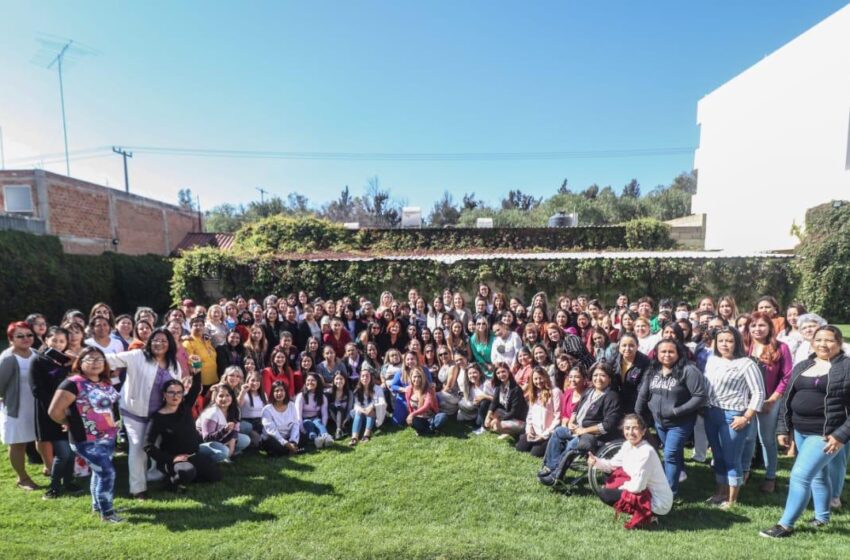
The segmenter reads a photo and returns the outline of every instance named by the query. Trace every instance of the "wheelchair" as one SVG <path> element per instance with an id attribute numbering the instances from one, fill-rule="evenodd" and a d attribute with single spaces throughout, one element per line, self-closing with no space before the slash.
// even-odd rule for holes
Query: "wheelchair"
<path id="1" fill-rule="evenodd" d="M 590 467 L 587 463 L 588 451 L 575 451 L 575 457 L 569 466 L 563 470 L 560 477 L 552 489 L 569 494 L 581 487 L 586 480 L 588 487 L 598 496 L 600 489 L 604 488 L 605 482 L 609 474 L 594 466 Z M 617 454 L 624 443 L 623 438 L 607 442 L 601 442 L 596 448 L 594 453 L 597 458 L 609 460 Z"/>

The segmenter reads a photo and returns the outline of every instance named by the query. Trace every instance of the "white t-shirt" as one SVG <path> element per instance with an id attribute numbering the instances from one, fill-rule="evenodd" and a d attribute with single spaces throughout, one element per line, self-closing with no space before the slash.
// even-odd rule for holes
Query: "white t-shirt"
<path id="1" fill-rule="evenodd" d="M 96 342 L 94 338 L 85 339 L 84 344 L 87 346 L 98 348 L 106 355 L 120 353 L 126 351 L 120 340 L 110 337 L 110 341 L 107 346 L 103 346 Z M 116 385 L 120 383 L 120 378 L 116 376 L 111 378 L 111 384 Z"/>

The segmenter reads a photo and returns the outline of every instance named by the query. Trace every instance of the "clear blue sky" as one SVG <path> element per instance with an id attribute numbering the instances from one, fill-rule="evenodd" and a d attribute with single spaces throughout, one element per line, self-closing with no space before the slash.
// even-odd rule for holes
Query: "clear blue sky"
<path id="1" fill-rule="evenodd" d="M 600 2 L 554 1 L 301 2 L 60 2 L 1 0 L 0 9 L 0 121 L 5 141 L 7 168 L 22 167 L 21 158 L 62 152 L 57 75 L 31 61 L 46 56 L 36 38 L 45 33 L 74 39 L 100 51 L 69 63 L 64 78 L 71 152 L 109 145 L 313 152 L 436 153 L 539 152 L 690 147 L 698 145 L 697 100 L 846 4 L 824 0 Z M 458 198 L 467 191 L 494 202 L 513 187 L 544 197 L 554 192 L 566 176 L 575 190 L 595 182 L 620 188 L 634 176 L 647 190 L 692 167 L 693 153 L 647 157 L 514 161 L 310 161 L 173 157 L 138 153 L 130 162 L 132 191 L 175 203 L 177 189 L 187 186 L 200 195 L 204 208 L 225 202 L 245 203 L 258 197 L 257 186 L 283 197 L 296 190 L 318 204 L 336 197 L 345 184 L 359 194 L 369 177 L 377 175 L 398 199 L 427 208 L 446 189 Z M 111 154 L 71 162 L 73 176 L 121 187 L 124 183 L 120 157 Z M 44 168 L 64 174 L 64 163 L 49 159 Z"/>

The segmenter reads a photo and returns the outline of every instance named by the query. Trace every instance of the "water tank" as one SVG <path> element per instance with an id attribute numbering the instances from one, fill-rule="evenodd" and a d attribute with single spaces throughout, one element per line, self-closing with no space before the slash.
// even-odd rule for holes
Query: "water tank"
<path id="1" fill-rule="evenodd" d="M 561 211 L 559 211 L 548 219 L 548 227 L 554 228 L 575 227 L 578 225 L 577 213 L 568 213 Z"/>
<path id="2" fill-rule="evenodd" d="M 401 228 L 407 229 L 410 228 L 422 228 L 422 213 L 420 207 L 402 207 Z"/>
<path id="3" fill-rule="evenodd" d="M 360 226 L 359 222 L 344 222 L 343 225 L 344 229 L 353 230 L 357 230 L 361 227 Z"/>
<path id="4" fill-rule="evenodd" d="M 476 228 L 493 228 L 493 218 L 478 218 L 476 221 Z"/>

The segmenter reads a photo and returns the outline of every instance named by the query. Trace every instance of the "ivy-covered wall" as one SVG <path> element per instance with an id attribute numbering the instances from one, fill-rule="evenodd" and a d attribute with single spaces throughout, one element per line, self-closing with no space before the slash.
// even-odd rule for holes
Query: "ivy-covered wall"
<path id="1" fill-rule="evenodd" d="M 805 224 L 805 235 L 797 251 L 800 259 L 801 283 L 799 297 L 813 310 L 836 323 L 850 323 L 850 202 L 840 201 L 836 203 L 828 203 L 807 210 Z"/>
<path id="2" fill-rule="evenodd" d="M 309 261 L 238 257 L 234 254 L 205 248 L 185 253 L 175 264 L 172 285 L 172 301 L 187 297 L 202 301 L 210 301 L 219 297 L 239 293 L 261 297 L 270 293 L 282 294 L 301 289 L 322 296 L 363 295 L 376 299 L 382 290 L 401 292 L 415 286 L 424 294 L 437 293 L 447 286 L 468 293 L 476 288 L 479 281 L 486 281 L 495 289 L 528 297 L 542 289 L 550 295 L 587 293 L 611 303 L 622 290 L 635 297 L 646 294 L 656 297 L 680 297 L 692 301 L 703 295 L 733 294 L 745 309 L 763 294 L 773 294 L 785 305 L 793 300 L 797 282 L 793 259 L 762 258 L 695 259 L 650 258 L 537 261 L 494 259 L 484 261 L 462 260 L 452 264 L 443 264 L 430 260 Z"/>
<path id="3" fill-rule="evenodd" d="M 39 236 L 21 232 L 1 231 L 0 237 L 0 324 L 5 325 L 14 320 L 23 320 L 30 312 L 44 313 L 52 323 L 57 322 L 68 307 L 80 308 L 86 313 L 95 302 L 104 301 L 110 304 L 117 313 L 132 312 L 140 305 L 148 305 L 160 311 L 166 310 L 170 304 L 169 285 L 172 275 L 171 260 L 155 255 L 132 256 L 110 253 L 94 256 L 65 254 L 57 236 Z"/>

